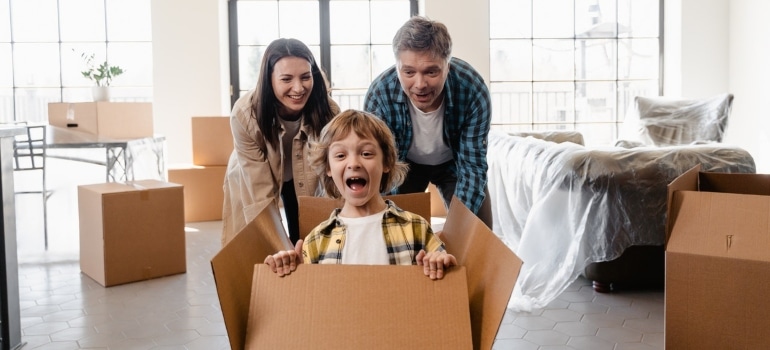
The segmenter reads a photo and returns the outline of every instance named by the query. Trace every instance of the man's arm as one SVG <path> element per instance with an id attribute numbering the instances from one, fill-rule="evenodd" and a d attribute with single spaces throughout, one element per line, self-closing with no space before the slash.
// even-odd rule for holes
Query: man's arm
<path id="1" fill-rule="evenodd" d="M 460 128 L 460 137 L 458 143 L 458 149 L 455 154 L 458 180 L 455 191 L 455 195 L 473 212 L 477 215 L 485 196 L 484 192 L 487 182 L 487 146 L 488 136 L 491 124 L 491 102 L 489 90 L 480 78 L 475 81 L 469 83 L 468 95 L 463 97 L 468 107 L 461 108 L 466 117 Z"/>

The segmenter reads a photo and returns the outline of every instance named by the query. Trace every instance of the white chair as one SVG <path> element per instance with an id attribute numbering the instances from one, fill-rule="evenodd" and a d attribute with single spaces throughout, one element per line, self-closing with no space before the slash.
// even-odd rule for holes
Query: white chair
<path id="1" fill-rule="evenodd" d="M 15 124 L 26 126 L 26 132 L 17 136 L 14 141 L 14 171 L 27 173 L 38 172 L 41 179 L 41 186 L 39 190 L 35 189 L 25 189 L 17 190 L 14 194 L 38 194 L 42 195 L 43 203 L 43 215 L 44 239 L 45 249 L 48 250 L 47 213 L 47 201 L 52 192 L 47 189 L 46 182 L 46 172 L 45 168 L 47 143 L 46 142 L 46 126 L 42 124 L 36 125 L 31 125 L 25 122 L 16 122 Z M 25 175 L 25 185 L 30 177 Z"/>

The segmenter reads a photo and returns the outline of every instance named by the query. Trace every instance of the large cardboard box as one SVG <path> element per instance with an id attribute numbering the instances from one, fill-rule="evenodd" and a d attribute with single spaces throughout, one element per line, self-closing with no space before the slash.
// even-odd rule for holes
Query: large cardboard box
<path id="1" fill-rule="evenodd" d="M 230 156 L 234 148 L 233 139 L 230 124 L 230 117 L 226 116 L 197 116 L 192 118 L 191 124 L 192 130 L 193 164 L 197 165 L 210 166 L 223 165 L 227 165 Z"/>
<path id="2" fill-rule="evenodd" d="M 79 225 L 80 229 L 80 263 L 81 271 L 105 287 L 186 272 L 185 234 L 184 230 L 183 189 L 181 185 L 154 180 L 144 180 L 125 183 L 108 183 L 78 186 Z"/>
<path id="3" fill-rule="evenodd" d="M 84 102 L 82 103 L 48 103 L 48 121 L 50 125 L 72 129 L 115 139 L 125 139 L 153 137 L 153 123 L 152 104 L 140 102 Z"/>
<path id="4" fill-rule="evenodd" d="M 468 298 L 466 287 L 466 272 L 464 267 L 449 270 L 441 281 L 432 281 L 424 275 L 422 267 L 416 266 L 332 265 L 300 265 L 290 276 L 280 277 L 262 263 L 255 266 L 245 345 L 245 349 L 301 349 L 309 347 L 315 349 L 470 349 L 472 345 Z"/>
<path id="5" fill-rule="evenodd" d="M 227 166 L 211 166 L 181 165 L 177 164 L 175 165 L 170 165 L 168 171 L 168 178 L 169 182 L 180 184 L 184 186 L 184 210 L 185 222 L 213 221 L 222 219 L 222 213 L 224 197 L 223 186 Z"/>
<path id="6" fill-rule="evenodd" d="M 418 266 L 332 266 L 324 265 L 300 266 L 296 272 L 281 278 L 268 271 L 262 263 L 267 255 L 291 246 L 281 224 L 277 208 L 268 206 L 212 259 L 212 266 L 224 319 L 232 349 L 280 348 L 285 349 L 306 348 L 308 343 L 319 349 L 463 348 L 491 349 L 508 303 L 522 263 L 511 250 L 455 197 L 448 213 L 445 229 L 440 236 L 446 244 L 448 251 L 456 256 L 460 265 L 440 281 L 432 281 L 423 275 Z M 406 303 L 416 303 L 411 298 L 420 298 L 419 307 L 401 307 Z M 399 337 L 411 339 L 415 344 L 407 347 Z M 391 326 L 406 331 L 393 335 Z M 365 322 L 361 313 L 371 316 Z M 344 290 L 345 298 L 336 297 Z"/>
<path id="7" fill-rule="evenodd" d="M 770 285 L 770 174 L 736 174 L 700 172 L 699 165 L 669 183 L 669 196 L 666 255 L 665 324 L 665 341 L 667 349 L 770 349 L 770 316 L 770 299 L 767 295 Z"/>
<path id="8" fill-rule="evenodd" d="M 298 196 L 298 207 L 302 217 L 299 223 L 299 228 L 300 236 L 303 238 L 320 223 L 328 219 L 335 208 L 341 208 L 344 203 L 343 199 L 335 199 L 324 197 Z M 415 193 L 384 196 L 383 198 L 392 200 L 399 208 L 416 214 L 421 216 L 429 222 L 431 219 L 431 210 L 432 200 L 430 194 L 426 192 L 424 193 Z"/>

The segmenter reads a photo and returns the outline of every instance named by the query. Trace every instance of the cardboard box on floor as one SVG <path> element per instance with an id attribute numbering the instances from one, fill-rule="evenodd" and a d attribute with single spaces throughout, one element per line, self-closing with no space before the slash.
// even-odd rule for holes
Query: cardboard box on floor
<path id="1" fill-rule="evenodd" d="M 328 219 L 335 208 L 341 208 L 344 203 L 344 199 L 335 199 L 324 197 L 298 196 L 298 209 L 301 214 L 299 225 L 300 236 L 304 238 L 313 229 L 322 222 Z M 430 222 L 431 216 L 431 206 L 432 200 L 430 194 L 426 192 L 424 193 L 415 193 L 384 196 L 383 198 L 392 200 L 399 208 L 416 214 L 421 216 Z"/>
<path id="2" fill-rule="evenodd" d="M 152 103 L 136 102 L 84 102 L 80 103 L 48 103 L 48 121 L 50 125 L 81 131 L 110 138 L 121 139 L 141 138 L 154 136 L 153 131 L 153 122 Z"/>
<path id="3" fill-rule="evenodd" d="M 197 165 L 208 166 L 227 166 L 229 158 L 234 148 L 232 132 L 230 126 L 230 116 L 195 116 L 191 118 L 192 138 L 193 164 Z"/>
<path id="4" fill-rule="evenodd" d="M 226 172 L 226 166 L 170 165 L 168 171 L 168 178 L 169 182 L 180 184 L 184 186 L 184 210 L 185 222 L 213 221 L 222 219 L 222 215 L 224 196 L 223 187 L 224 179 Z"/>
<path id="5" fill-rule="evenodd" d="M 460 202 L 454 197 L 441 237 L 450 253 L 456 256 L 460 267 L 442 281 L 432 281 L 421 274 L 418 266 L 302 266 L 292 275 L 281 278 L 266 272 L 262 263 L 267 255 L 291 247 L 282 226 L 277 209 L 269 205 L 211 260 L 225 323 L 232 349 L 245 349 L 247 345 L 281 344 L 281 349 L 306 348 L 310 343 L 315 348 L 388 348 L 403 335 L 420 342 L 430 341 L 431 345 L 422 348 L 460 348 L 491 349 L 511 295 L 522 263 L 510 249 Z M 405 319 L 396 319 L 386 312 L 404 302 L 403 294 L 383 295 L 376 293 L 386 285 L 395 288 L 414 288 L 407 295 L 421 297 L 422 306 Z M 360 327 L 358 315 L 354 318 L 349 316 L 363 311 L 368 315 L 383 315 L 377 320 L 379 325 L 399 325 L 413 330 L 436 324 L 440 330 L 387 334 L 378 331 L 379 327 Z M 334 303 L 334 307 L 323 309 L 324 317 L 332 317 L 336 322 L 316 322 L 318 314 L 307 312 L 292 314 L 274 306 L 294 307 L 291 303 L 301 303 L 303 311 Z M 343 287 L 366 300 L 365 306 L 332 297 Z M 269 332 L 262 332 L 262 327 L 269 327 L 264 320 L 291 321 L 292 326 Z M 331 344 L 322 343 L 329 331 L 338 329 Z M 457 292 L 466 294 L 462 302 L 449 302 L 446 298 L 457 297 Z M 311 339 L 303 338 L 301 343 L 291 343 L 308 334 L 320 337 Z M 256 299 L 273 306 L 250 305 Z M 438 283 L 453 290 L 447 293 Z M 373 282 L 373 276 L 380 276 L 381 280 Z M 282 288 L 280 293 L 274 293 L 275 288 Z M 463 311 L 466 304 L 470 314 Z M 343 275 L 352 281 L 341 280 Z M 470 335 L 466 330 L 470 321 Z M 463 284 L 463 269 L 466 276 Z"/>
<path id="6" fill-rule="evenodd" d="M 770 349 L 770 318 L 766 315 L 770 309 L 770 298 L 766 297 L 770 286 L 770 194 L 770 174 L 736 174 L 700 172 L 700 166 L 696 166 L 670 183 L 667 226 L 665 312 L 665 345 L 667 349 Z"/>
<path id="7" fill-rule="evenodd" d="M 80 229 L 80 265 L 81 271 L 105 287 L 186 272 L 186 259 L 182 185 L 152 180 L 143 180 L 125 183 L 107 183 L 78 186 L 79 225 Z"/>

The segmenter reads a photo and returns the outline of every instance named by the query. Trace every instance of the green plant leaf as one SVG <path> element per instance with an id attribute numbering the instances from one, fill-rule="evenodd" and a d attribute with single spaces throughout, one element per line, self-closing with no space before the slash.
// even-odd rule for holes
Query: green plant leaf
<path id="1" fill-rule="evenodd" d="M 120 66 L 111 66 L 106 60 L 97 66 L 94 64 L 95 54 L 91 54 L 81 53 L 81 58 L 83 59 L 86 66 L 86 70 L 80 72 L 86 78 L 93 81 L 98 86 L 110 86 L 112 79 L 126 72 Z"/>

